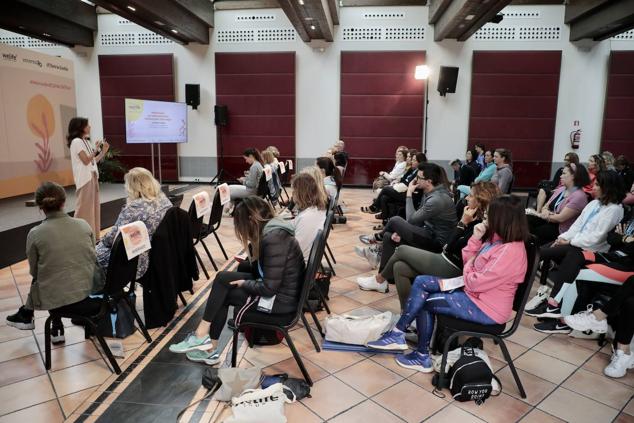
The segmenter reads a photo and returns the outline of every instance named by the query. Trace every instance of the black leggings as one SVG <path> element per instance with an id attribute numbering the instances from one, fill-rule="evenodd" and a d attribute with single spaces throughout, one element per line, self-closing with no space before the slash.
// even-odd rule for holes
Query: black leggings
<path id="1" fill-rule="evenodd" d="M 543 261 L 541 272 L 540 284 L 546 284 L 546 278 L 551 280 L 554 285 L 550 296 L 554 298 L 559 292 L 564 284 L 569 284 L 573 283 L 585 263 L 585 259 L 580 248 L 569 245 L 553 246 L 546 246 L 540 248 L 540 256 Z M 558 265 L 552 270 L 548 271 L 552 260 Z"/>
<path id="2" fill-rule="evenodd" d="M 628 345 L 630 344 L 634 335 L 634 277 L 629 277 L 623 285 L 619 287 L 610 301 L 602 309 L 608 316 L 608 321 L 615 331 L 615 341 L 621 344 Z"/>
<path id="3" fill-rule="evenodd" d="M 559 234 L 559 224 L 553 222 L 549 222 L 545 220 L 535 216 L 529 215 L 527 219 L 529 226 L 530 233 L 534 235 L 537 239 L 537 242 L 539 246 L 552 242 L 558 238 Z"/>
<path id="4" fill-rule="evenodd" d="M 211 323 L 210 336 L 212 340 L 218 340 L 227 320 L 228 308 L 231 305 L 237 307 L 241 307 L 245 305 L 250 294 L 243 289 L 230 284 L 230 282 L 242 279 L 253 279 L 252 273 L 237 272 L 219 271 L 215 277 L 210 294 L 207 301 L 203 317 L 203 320 Z"/>

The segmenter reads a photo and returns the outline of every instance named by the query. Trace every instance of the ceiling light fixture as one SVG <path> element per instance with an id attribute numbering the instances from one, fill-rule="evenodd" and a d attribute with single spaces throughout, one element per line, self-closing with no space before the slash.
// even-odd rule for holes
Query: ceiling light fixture
<path id="1" fill-rule="evenodd" d="M 431 69 L 426 65 L 420 65 L 415 67 L 415 79 L 420 80 L 424 80 L 428 79 L 431 73 Z"/>
<path id="2" fill-rule="evenodd" d="M 51 37 L 51 34 L 45 32 L 45 33 L 42 34 L 47 37 Z"/>
<path id="3" fill-rule="evenodd" d="M 154 22 L 154 23 L 160 26 L 164 26 L 165 24 L 162 22 L 157 20 L 155 21 Z"/>
<path id="4" fill-rule="evenodd" d="M 175 33 L 173 34 L 178 34 L 178 31 L 175 29 L 171 29 L 171 32 Z"/>
<path id="5" fill-rule="evenodd" d="M 298 3 L 303 6 L 304 4 L 304 0 L 298 0 Z"/>
<path id="6" fill-rule="evenodd" d="M 132 11 L 135 12 L 136 10 L 136 8 L 130 5 L 128 5 L 127 8 Z"/>
<path id="7" fill-rule="evenodd" d="M 474 19 L 475 15 L 471 14 L 472 15 L 467 15 L 465 18 L 465 20 L 469 21 L 473 19 Z"/>
<path id="8" fill-rule="evenodd" d="M 311 30 L 315 30 L 316 29 L 315 25 L 312 25 L 310 26 Z"/>

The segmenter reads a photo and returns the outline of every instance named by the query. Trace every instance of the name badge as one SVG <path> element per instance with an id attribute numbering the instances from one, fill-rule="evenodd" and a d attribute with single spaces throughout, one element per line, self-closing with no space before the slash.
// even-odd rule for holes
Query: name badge
<path id="1" fill-rule="evenodd" d="M 273 296 L 269 297 L 260 297 L 257 308 L 258 311 L 267 313 L 271 313 L 271 312 L 276 296 Z"/>

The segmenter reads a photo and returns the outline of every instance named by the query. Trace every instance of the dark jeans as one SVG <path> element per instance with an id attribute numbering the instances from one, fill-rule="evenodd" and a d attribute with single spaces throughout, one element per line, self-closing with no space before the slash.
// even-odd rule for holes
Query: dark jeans
<path id="1" fill-rule="evenodd" d="M 51 311 L 63 313 L 74 314 L 89 317 L 96 315 L 100 310 L 102 299 L 100 298 L 92 298 L 88 297 L 78 302 L 60 307 L 52 310 Z M 52 329 L 63 327 L 61 319 L 52 319 Z"/>
<path id="2" fill-rule="evenodd" d="M 393 254 L 398 245 L 409 245 L 418 248 L 434 252 L 442 252 L 442 246 L 440 242 L 434 238 L 432 233 L 428 229 L 410 224 L 404 219 L 397 215 L 389 220 L 384 229 L 383 234 L 382 242 L 383 249 L 379 269 L 379 273 L 383 270 L 386 264 Z M 392 233 L 397 233 L 401 239 L 400 243 L 397 243 L 392 240 Z"/>
<path id="3" fill-rule="evenodd" d="M 536 216 L 528 215 L 527 218 L 529 226 L 530 233 L 534 235 L 537 239 L 538 245 L 543 245 L 547 244 L 556 240 L 559 235 L 559 223 L 549 222 Z"/>
<path id="4" fill-rule="evenodd" d="M 237 307 L 241 307 L 246 304 L 247 300 L 250 295 L 244 289 L 231 285 L 230 282 L 242 279 L 253 279 L 252 273 L 237 272 L 219 271 L 214 280 L 211 291 L 207 300 L 206 307 L 203 316 L 203 320 L 211 323 L 210 338 L 214 340 L 218 340 L 227 320 L 228 308 L 231 305 Z"/>
<path id="5" fill-rule="evenodd" d="M 546 284 L 546 278 L 550 279 L 554 285 L 550 296 L 554 298 L 560 291 L 564 284 L 569 284 L 573 283 L 585 263 L 585 259 L 580 248 L 569 245 L 563 245 L 561 246 L 544 246 L 540 248 L 540 256 L 543 261 L 540 282 L 542 284 Z M 548 272 L 551 262 L 557 263 L 556 267 Z"/>
<path id="6" fill-rule="evenodd" d="M 406 194 L 405 192 L 399 193 L 391 186 L 387 186 L 382 189 L 374 204 L 375 208 L 381 212 L 381 218 L 388 219 L 395 215 L 396 211 L 399 208 L 405 206 Z"/>
<path id="7" fill-rule="evenodd" d="M 630 344 L 634 335 L 634 277 L 629 277 L 623 285 L 619 287 L 610 301 L 602 309 L 608 316 L 608 321 L 615 331 L 615 341 L 621 344 L 628 345 Z"/>

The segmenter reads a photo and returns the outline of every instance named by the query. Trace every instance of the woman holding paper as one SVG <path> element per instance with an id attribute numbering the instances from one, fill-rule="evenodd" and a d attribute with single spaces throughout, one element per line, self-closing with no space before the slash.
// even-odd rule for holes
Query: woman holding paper
<path id="1" fill-rule="evenodd" d="M 73 176 L 76 188 L 76 203 L 74 217 L 84 219 L 92 228 L 97 242 L 99 241 L 101 228 L 98 173 L 97 163 L 104 158 L 109 149 L 109 144 L 105 141 L 97 141 L 94 145 L 90 139 L 90 126 L 86 118 L 76 117 L 69 122 L 67 139 L 70 153 Z"/>
<path id="2" fill-rule="evenodd" d="M 427 373 L 433 370 L 432 362 L 429 352 L 429 344 L 433 331 L 435 314 L 442 314 L 485 325 L 505 323 L 512 313 L 513 301 L 517 287 L 523 281 L 527 267 L 527 258 L 524 242 L 529 236 L 528 227 L 522 203 L 518 197 L 505 195 L 494 200 L 489 206 L 487 220 L 477 225 L 467 245 L 462 252 L 464 263 L 463 276 L 451 279 L 441 279 L 435 276 L 418 276 L 415 280 L 404 311 L 395 327 L 376 341 L 367 343 L 367 347 L 383 350 L 406 350 L 405 331 L 415 319 L 417 324 L 419 342 L 417 350 L 409 354 L 396 356 L 396 361 L 400 366 Z"/>
<path id="3" fill-rule="evenodd" d="M 272 314 L 283 314 L 296 312 L 302 287 L 305 266 L 301 248 L 294 236 L 295 232 L 291 223 L 276 217 L 272 208 L 268 202 L 256 196 L 251 196 L 244 199 L 236 206 L 233 217 L 236 237 L 240 240 L 245 251 L 251 246 L 252 251 L 251 258 L 258 263 L 254 266 L 259 277 L 250 272 L 236 272 L 222 271 L 218 272 L 208 298 L 202 320 L 194 332 L 187 335 L 183 341 L 170 345 L 169 350 L 175 353 L 187 353 L 187 359 L 212 365 L 220 361 L 220 352 L 217 342 L 225 325 L 229 306 L 234 306 L 238 317 L 248 311 L 259 311 Z"/>
<path id="4" fill-rule="evenodd" d="M 150 239 L 166 213 L 173 205 L 160 189 L 160 184 L 146 168 L 137 167 L 132 169 L 124 176 L 125 188 L 128 195 L 126 204 L 121 211 L 115 223 L 109 231 L 96 246 L 97 258 L 100 266 L 105 270 L 108 265 L 111 249 L 120 227 L 136 221 L 142 221 L 147 228 Z M 149 262 L 149 251 L 142 253 L 139 257 L 137 271 L 137 279 L 141 278 L 147 270 Z"/>

